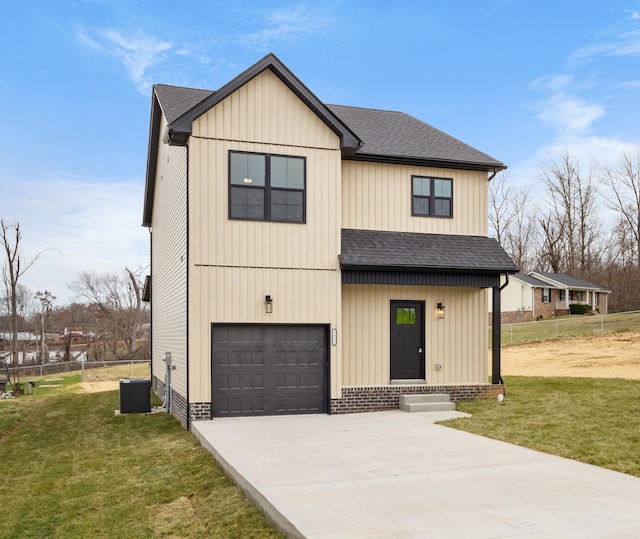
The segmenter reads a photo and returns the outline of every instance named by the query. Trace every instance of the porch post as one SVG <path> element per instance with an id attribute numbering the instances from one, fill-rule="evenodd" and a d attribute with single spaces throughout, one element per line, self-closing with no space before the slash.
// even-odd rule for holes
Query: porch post
<path id="1" fill-rule="evenodd" d="M 492 303 L 492 384 L 499 384 L 501 377 L 501 291 L 501 286 L 493 286 Z"/>

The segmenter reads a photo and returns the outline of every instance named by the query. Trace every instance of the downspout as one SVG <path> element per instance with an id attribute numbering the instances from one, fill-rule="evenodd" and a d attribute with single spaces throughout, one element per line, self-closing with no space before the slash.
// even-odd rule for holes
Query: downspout
<path id="1" fill-rule="evenodd" d="M 500 355 L 501 351 L 501 292 L 509 283 L 509 275 L 505 273 L 506 280 L 502 286 L 493 286 L 492 336 L 492 384 L 499 384 L 503 383 L 501 376 L 501 359 Z"/>
<path id="2" fill-rule="evenodd" d="M 487 181 L 490 182 L 497 174 L 500 170 L 500 169 L 495 168 L 497 169 L 494 169 L 492 174 L 488 179 Z"/>

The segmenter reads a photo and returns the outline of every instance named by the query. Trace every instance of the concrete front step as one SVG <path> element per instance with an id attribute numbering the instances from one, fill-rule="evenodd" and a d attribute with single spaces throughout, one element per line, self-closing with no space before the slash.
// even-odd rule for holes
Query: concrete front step
<path id="1" fill-rule="evenodd" d="M 401 395 L 399 405 L 400 409 L 409 412 L 422 412 L 445 411 L 450 411 L 456 409 L 455 403 L 450 402 L 450 396 L 447 394 L 424 394 L 422 395 Z"/>

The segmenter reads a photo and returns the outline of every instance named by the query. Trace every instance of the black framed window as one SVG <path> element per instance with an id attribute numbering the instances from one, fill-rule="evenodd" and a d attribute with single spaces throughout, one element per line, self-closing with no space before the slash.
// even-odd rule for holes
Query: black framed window
<path id="1" fill-rule="evenodd" d="M 230 219 L 259 220 L 305 223 L 306 162 L 305 157 L 296 157 L 231 151 L 229 155 L 229 215 Z"/>
<path id="2" fill-rule="evenodd" d="M 448 218 L 452 217 L 453 200 L 452 178 L 446 178 L 428 177 L 418 176 L 412 176 L 412 215 L 417 216 L 443 217 Z"/>

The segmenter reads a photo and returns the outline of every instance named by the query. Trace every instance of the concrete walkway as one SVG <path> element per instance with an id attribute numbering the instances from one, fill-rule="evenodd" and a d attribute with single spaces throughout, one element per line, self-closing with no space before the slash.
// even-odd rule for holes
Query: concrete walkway
<path id="1" fill-rule="evenodd" d="M 434 422 L 457 412 L 413 413 L 392 411 L 361 414 L 261 417 L 192 422 L 193 433 L 254 502 L 290 537 L 325 538 L 496 538 L 515 537 L 538 538 L 640 538 L 640 478 L 638 478 L 492 440 L 434 424 Z"/>

